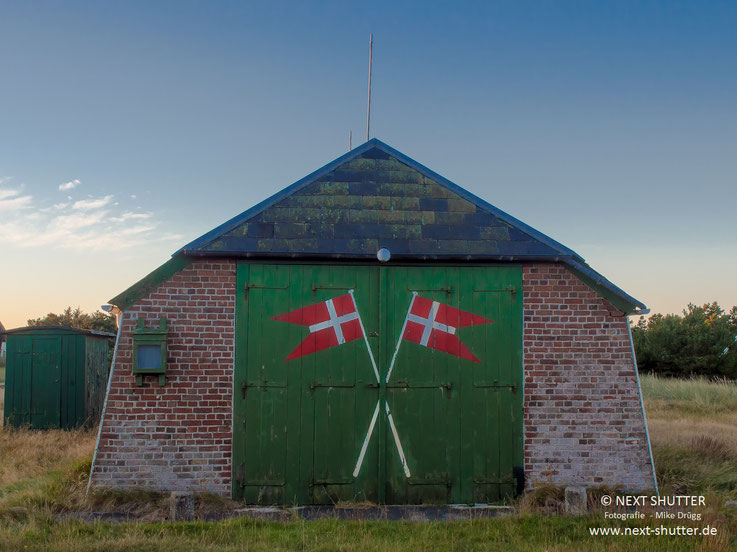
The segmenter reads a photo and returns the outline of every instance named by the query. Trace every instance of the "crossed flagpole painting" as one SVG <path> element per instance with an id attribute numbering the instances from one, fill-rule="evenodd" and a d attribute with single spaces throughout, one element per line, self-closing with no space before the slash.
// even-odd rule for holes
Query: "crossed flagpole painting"
<path id="1" fill-rule="evenodd" d="M 309 327 L 310 334 L 286 357 L 284 362 L 363 338 L 377 382 L 381 385 L 381 379 L 355 299 L 353 289 L 346 294 L 276 316 L 271 319 Z M 456 337 L 456 331 L 460 328 L 494 322 L 489 319 L 419 296 L 417 292 L 412 292 L 412 297 L 384 382 L 388 385 L 402 341 L 407 341 L 478 363 L 478 358 Z M 378 399 L 353 472 L 354 478 L 359 475 L 378 417 L 382 400 Z M 405 476 L 409 478 L 411 474 L 387 400 L 385 402 L 385 411 Z"/>

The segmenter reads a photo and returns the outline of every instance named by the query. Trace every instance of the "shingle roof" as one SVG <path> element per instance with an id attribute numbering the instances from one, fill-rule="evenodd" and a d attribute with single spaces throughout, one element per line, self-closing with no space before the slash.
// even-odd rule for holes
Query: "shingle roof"
<path id="1" fill-rule="evenodd" d="M 384 247 L 390 250 L 394 260 L 418 261 L 434 259 L 483 262 L 498 261 L 537 261 L 562 262 L 624 312 L 633 312 L 646 306 L 616 286 L 590 267 L 577 253 L 494 206 L 377 139 L 372 139 L 219 226 L 175 252 L 171 261 L 116 298 L 124 308 L 141 290 L 146 289 L 182 266 L 185 259 L 199 256 L 304 259 L 358 259 L 375 260 L 378 249 Z"/>
<path id="2" fill-rule="evenodd" d="M 395 259 L 451 258 L 497 260 L 580 258 L 576 253 L 460 187 L 377 139 L 372 139 L 182 248 L 180 252 L 189 255 L 213 255 L 258 256 L 374 258 L 377 250 L 382 247 L 389 249 Z"/>

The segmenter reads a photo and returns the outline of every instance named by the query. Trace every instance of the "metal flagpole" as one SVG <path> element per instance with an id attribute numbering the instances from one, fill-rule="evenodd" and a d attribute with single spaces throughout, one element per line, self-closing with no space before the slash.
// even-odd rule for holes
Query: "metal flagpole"
<path id="1" fill-rule="evenodd" d="M 368 87 L 367 115 L 366 136 L 366 141 L 369 141 L 370 135 L 370 118 L 371 96 L 371 84 L 372 62 L 373 33 L 370 34 L 369 55 Z"/>

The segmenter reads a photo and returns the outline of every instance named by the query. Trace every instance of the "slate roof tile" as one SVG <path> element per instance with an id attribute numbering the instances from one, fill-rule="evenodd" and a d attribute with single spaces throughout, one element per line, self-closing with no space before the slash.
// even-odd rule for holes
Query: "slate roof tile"
<path id="1" fill-rule="evenodd" d="M 174 255 L 197 256 L 217 255 L 296 258 L 301 257 L 357 257 L 373 260 L 379 247 L 390 248 L 393 258 L 448 258 L 466 260 L 546 260 L 565 263 L 593 285 L 619 297 L 628 310 L 643 305 L 590 268 L 575 252 L 481 199 L 380 141 L 372 139 L 183 247 Z"/>

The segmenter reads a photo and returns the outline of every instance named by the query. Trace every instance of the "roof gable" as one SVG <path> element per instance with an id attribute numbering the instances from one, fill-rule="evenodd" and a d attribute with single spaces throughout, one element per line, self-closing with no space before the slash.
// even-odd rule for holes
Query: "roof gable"
<path id="1" fill-rule="evenodd" d="M 374 260 L 379 247 L 388 247 L 395 259 L 454 259 L 489 261 L 539 261 L 560 262 L 624 313 L 645 314 L 649 311 L 644 304 L 622 290 L 593 269 L 575 252 L 460 187 L 377 139 L 372 139 L 188 244 L 174 254 L 166 263 L 109 302 L 124 310 L 199 256 L 227 256 L 300 258 L 362 258 Z"/>
<path id="2" fill-rule="evenodd" d="M 579 258 L 574 252 L 456 185 L 377 139 L 373 139 L 187 245 L 180 251 L 188 255 L 282 256 L 373 258 L 380 247 L 387 247 L 395 258 L 482 258 L 486 259 Z"/>

